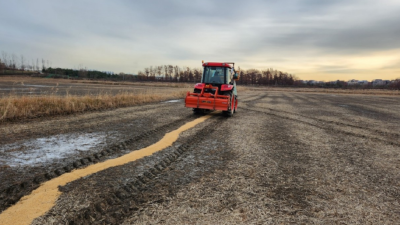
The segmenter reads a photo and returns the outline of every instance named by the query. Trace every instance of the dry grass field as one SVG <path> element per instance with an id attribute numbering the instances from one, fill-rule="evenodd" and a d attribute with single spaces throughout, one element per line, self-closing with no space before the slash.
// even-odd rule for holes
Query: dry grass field
<path id="1" fill-rule="evenodd" d="M 141 84 L 106 82 L 63 80 L 23 77 L 2 77 L 0 84 L 0 122 L 5 121 L 49 116 L 71 114 L 81 112 L 107 109 L 131 106 L 147 103 L 167 100 L 172 99 L 183 98 L 189 89 L 187 84 L 166 84 L 160 83 L 148 84 Z"/>
<path id="2" fill-rule="evenodd" d="M 151 155 L 121 166 L 113 167 L 85 177 L 59 187 L 62 193 L 55 206 L 45 214 L 35 219 L 31 224 L 398 224 L 400 217 L 400 97 L 396 95 L 321 93 L 249 88 L 239 93 L 239 109 L 231 119 L 219 113 L 213 114 L 209 119 L 182 133 L 173 145 Z M 0 199 L 1 211 L 13 205 L 41 184 L 76 168 L 81 168 L 115 158 L 155 143 L 167 133 L 203 115 L 195 115 L 180 101 L 159 102 L 143 105 L 64 116 L 9 122 L 0 127 Z M 36 157 L 35 161 L 24 162 L 29 156 Z M 61 147 L 64 154 L 51 151 Z"/>

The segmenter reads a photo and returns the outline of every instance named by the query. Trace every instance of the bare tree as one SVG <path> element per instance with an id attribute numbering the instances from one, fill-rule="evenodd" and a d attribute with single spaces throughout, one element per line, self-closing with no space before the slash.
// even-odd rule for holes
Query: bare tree
<path id="1" fill-rule="evenodd" d="M 9 58 L 8 54 L 6 52 L 2 51 L 2 60 L 6 68 L 9 67 L 10 67 Z"/>
<path id="2" fill-rule="evenodd" d="M 168 71 L 169 77 L 168 81 L 170 81 L 172 77 L 174 68 L 173 65 L 168 65 Z"/>
<path id="3" fill-rule="evenodd" d="M 179 68 L 180 67 L 176 66 L 174 68 L 174 80 L 176 81 L 180 81 L 180 72 L 179 74 L 180 70 L 179 72 Z"/>
<path id="4" fill-rule="evenodd" d="M 18 69 L 17 68 L 17 63 L 18 63 L 17 59 L 18 59 L 16 55 L 14 54 L 12 54 L 11 59 L 11 68 L 14 70 Z"/>
<path id="5" fill-rule="evenodd" d="M 146 79 L 149 80 L 149 72 L 150 74 L 149 68 L 145 68 Z"/>
<path id="6" fill-rule="evenodd" d="M 121 72 L 120 71 L 119 76 L 122 76 L 122 80 L 125 80 L 125 73 Z"/>
<path id="7" fill-rule="evenodd" d="M 31 61 L 31 65 L 30 68 L 33 72 L 35 69 L 35 63 L 33 58 Z"/>
<path id="8" fill-rule="evenodd" d="M 79 68 L 78 76 L 82 77 L 86 77 L 88 72 L 87 71 L 86 66 L 84 69 L 82 65 L 80 65 L 80 70 Z"/>
<path id="9" fill-rule="evenodd" d="M 0 58 L 0 69 L 2 73 L 4 73 L 5 65 Z"/>
<path id="10" fill-rule="evenodd" d="M 162 71 L 163 66 L 162 68 L 162 66 L 158 66 L 157 69 L 157 74 L 160 78 Z"/>
<path id="11" fill-rule="evenodd" d="M 164 65 L 164 79 L 167 80 L 168 76 L 168 66 L 166 65 Z"/>
<path id="12" fill-rule="evenodd" d="M 154 71 L 153 70 L 153 66 L 150 66 L 149 70 L 150 76 L 151 78 L 153 75 Z"/>
<path id="13" fill-rule="evenodd" d="M 25 69 L 25 60 L 23 55 L 21 53 L 21 63 L 20 68 L 23 72 Z"/>
<path id="14" fill-rule="evenodd" d="M 201 80 L 201 74 L 202 76 L 201 71 L 202 70 L 196 69 L 194 69 L 193 74 L 195 83 L 196 82 L 200 82 Z"/>

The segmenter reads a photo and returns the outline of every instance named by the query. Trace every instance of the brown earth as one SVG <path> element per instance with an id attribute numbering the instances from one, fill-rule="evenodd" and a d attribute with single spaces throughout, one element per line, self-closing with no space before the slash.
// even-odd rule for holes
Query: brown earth
<path id="1" fill-rule="evenodd" d="M 152 155 L 124 165 L 107 169 L 60 187 L 62 194 L 57 203 L 48 213 L 34 220 L 34 224 L 240 224 L 396 224 L 400 219 L 400 98 L 392 96 L 349 95 L 314 93 L 295 93 L 280 91 L 254 91 L 239 94 L 240 107 L 231 119 L 218 114 L 193 128 L 182 133 L 174 145 Z M 52 163 L 34 167 L 4 167 L 0 173 L 2 210 L 13 204 L 21 195 L 29 192 L 47 179 L 44 174 L 53 172 L 70 165 L 78 159 L 84 159 L 85 165 L 112 158 L 157 142 L 166 133 L 197 117 L 180 102 L 172 103 L 159 103 L 113 110 L 68 116 L 9 123 L 0 128 L 1 145 L 62 133 L 69 134 L 75 133 L 104 132 L 109 136 L 101 149 L 95 149 Z M 42 176 L 42 180 L 34 181 Z"/>
<path id="2" fill-rule="evenodd" d="M 26 77 L 15 77 L 11 76 L 9 77 L 1 77 L 0 82 L 0 97 L 6 97 L 10 95 L 18 96 L 23 95 L 35 96 L 42 95 L 54 95 L 63 96 L 68 95 L 76 95 L 80 96 L 85 95 L 111 94 L 126 93 L 136 93 L 141 94 L 145 93 L 160 94 L 167 94 L 176 91 L 192 89 L 193 85 L 176 83 L 153 83 L 151 82 L 143 83 L 99 81 L 81 80 L 53 79 Z"/>

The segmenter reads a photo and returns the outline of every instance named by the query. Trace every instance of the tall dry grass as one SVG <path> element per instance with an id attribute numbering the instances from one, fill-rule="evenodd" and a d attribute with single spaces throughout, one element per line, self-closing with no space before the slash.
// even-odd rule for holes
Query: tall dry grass
<path id="1" fill-rule="evenodd" d="M 19 96 L 11 95 L 4 98 L 0 98 L 0 123 L 5 121 L 56 115 L 63 115 L 81 112 L 108 109 L 122 107 L 133 106 L 141 104 L 179 98 L 183 98 L 187 91 L 178 91 L 165 94 L 153 94 L 145 92 L 141 94 L 124 92 L 115 95 L 104 93 L 106 94 L 78 96 L 69 95 L 63 96 L 50 95 L 44 96 Z"/>

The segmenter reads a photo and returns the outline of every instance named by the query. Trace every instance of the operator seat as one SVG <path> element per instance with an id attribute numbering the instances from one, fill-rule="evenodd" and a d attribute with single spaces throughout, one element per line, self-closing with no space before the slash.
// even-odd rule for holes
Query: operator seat
<path id="1" fill-rule="evenodd" d="M 219 71 L 216 71 L 214 75 L 211 80 L 212 83 L 223 83 L 223 75 L 222 73 L 222 78 L 219 74 Z"/>

